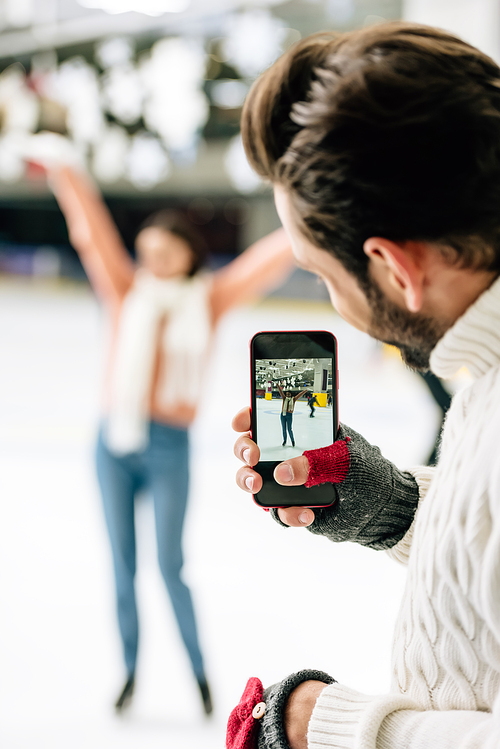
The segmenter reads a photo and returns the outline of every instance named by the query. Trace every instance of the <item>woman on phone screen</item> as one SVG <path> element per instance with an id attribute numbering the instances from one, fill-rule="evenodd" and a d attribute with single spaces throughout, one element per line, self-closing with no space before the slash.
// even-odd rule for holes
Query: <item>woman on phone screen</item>
<path id="1" fill-rule="evenodd" d="M 114 564 L 118 618 L 127 678 L 114 707 L 120 712 L 130 703 L 134 690 L 138 643 L 138 621 L 134 583 L 136 569 L 134 503 L 137 492 L 147 488 L 153 496 L 159 565 L 200 692 L 206 715 L 212 713 L 212 702 L 199 643 L 191 592 L 181 578 L 183 559 L 181 540 L 188 496 L 189 430 L 199 405 L 212 335 L 223 315 L 235 305 L 247 302 L 282 282 L 292 267 L 292 254 L 283 229 L 268 235 L 216 273 L 203 272 L 204 244 L 178 213 L 164 211 L 148 220 L 136 237 L 137 264 L 128 253 L 102 197 L 83 171 L 40 156 L 37 161 L 47 168 L 51 187 L 66 220 L 71 242 L 78 253 L 91 284 L 107 310 L 111 331 L 103 403 L 103 414 L 96 452 L 97 473 Z"/>
<path id="2" fill-rule="evenodd" d="M 293 447 L 295 447 L 295 442 L 292 428 L 293 414 L 296 401 L 308 391 L 304 390 L 293 396 L 290 390 L 284 392 L 281 386 L 278 384 L 278 390 L 282 399 L 282 405 L 280 417 L 283 436 L 282 446 L 285 446 L 287 441 L 287 430 Z"/>

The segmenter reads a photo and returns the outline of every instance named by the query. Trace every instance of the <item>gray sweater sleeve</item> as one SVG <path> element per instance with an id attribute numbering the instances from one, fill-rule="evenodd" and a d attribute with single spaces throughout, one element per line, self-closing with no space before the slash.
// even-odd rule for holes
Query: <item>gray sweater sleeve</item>
<path id="1" fill-rule="evenodd" d="M 336 501 L 328 508 L 314 508 L 315 520 L 307 529 L 314 534 L 325 536 L 334 542 L 351 541 L 376 549 L 389 549 L 402 539 L 412 523 L 419 499 L 419 487 L 413 475 L 399 470 L 396 466 L 382 456 L 379 448 L 371 445 L 360 435 L 345 425 L 340 425 L 338 438 L 346 441 L 349 453 L 349 466 L 346 477 L 340 482 L 332 484 L 336 493 Z M 282 525 L 275 508 L 271 514 Z M 322 449 L 313 452 L 320 454 Z"/>

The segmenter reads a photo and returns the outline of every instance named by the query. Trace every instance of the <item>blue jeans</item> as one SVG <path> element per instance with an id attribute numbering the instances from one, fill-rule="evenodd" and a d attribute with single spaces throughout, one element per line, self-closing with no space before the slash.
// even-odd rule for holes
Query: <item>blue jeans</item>
<path id="1" fill-rule="evenodd" d="M 283 435 L 283 442 L 287 442 L 287 429 L 291 440 L 294 444 L 294 437 L 292 427 L 293 413 L 288 412 L 280 415 Z"/>
<path id="2" fill-rule="evenodd" d="M 138 644 L 138 621 L 134 583 L 136 560 L 134 513 L 134 498 L 140 489 L 149 489 L 153 496 L 159 565 L 170 597 L 181 635 L 188 652 L 195 676 L 200 679 L 204 677 L 203 660 L 199 645 L 191 593 L 180 577 L 183 564 L 181 541 L 188 494 L 189 447 L 187 430 L 170 427 L 156 422 L 150 422 L 149 444 L 143 452 L 118 456 L 110 452 L 100 431 L 96 454 L 97 474 L 102 496 L 107 527 L 111 544 L 116 586 L 118 620 L 127 672 L 130 676 L 135 672 Z"/>

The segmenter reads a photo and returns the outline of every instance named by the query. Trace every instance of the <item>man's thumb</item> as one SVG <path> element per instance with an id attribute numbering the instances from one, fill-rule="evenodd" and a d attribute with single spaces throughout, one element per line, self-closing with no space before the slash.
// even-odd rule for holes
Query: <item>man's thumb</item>
<path id="1" fill-rule="evenodd" d="M 278 464 L 274 471 L 274 477 L 277 483 L 281 485 L 294 486 L 303 485 L 307 480 L 309 469 L 309 463 L 307 458 L 303 455 Z"/>

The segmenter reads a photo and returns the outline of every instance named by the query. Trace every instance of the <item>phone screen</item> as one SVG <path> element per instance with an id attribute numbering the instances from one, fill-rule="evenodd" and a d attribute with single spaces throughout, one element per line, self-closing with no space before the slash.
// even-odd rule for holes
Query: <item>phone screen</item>
<path id="1" fill-rule="evenodd" d="M 301 455 L 304 451 L 330 445 L 335 441 L 338 426 L 337 411 L 337 379 L 336 340 L 332 334 L 324 331 L 311 331 L 291 332 L 260 332 L 251 341 L 252 368 L 252 435 L 261 450 L 260 460 L 255 469 L 263 478 L 264 486 L 255 498 L 258 504 L 266 507 L 292 505 L 323 506 L 333 503 L 335 497 L 332 487 L 328 485 L 306 489 L 302 487 L 280 487 L 271 476 L 275 466 L 284 460 Z"/>

